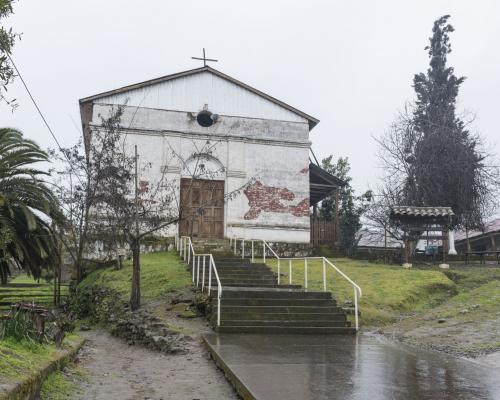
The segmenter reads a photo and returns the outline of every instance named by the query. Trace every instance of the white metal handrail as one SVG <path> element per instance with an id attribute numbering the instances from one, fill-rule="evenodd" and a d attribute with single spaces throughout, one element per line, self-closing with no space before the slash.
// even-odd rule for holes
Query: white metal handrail
<path id="1" fill-rule="evenodd" d="M 175 236 L 175 242 L 176 248 L 183 260 L 186 261 L 188 265 L 192 264 L 192 281 L 198 289 L 201 284 L 201 291 L 203 292 L 206 286 L 209 294 L 211 294 L 212 282 L 212 270 L 214 274 L 217 284 L 217 326 L 220 326 L 221 312 L 221 307 L 222 287 L 215 263 L 213 255 L 208 253 L 199 254 L 195 252 L 190 236 Z M 209 284 L 205 284 L 205 273 L 208 266 L 208 283 Z M 200 281 L 200 268 L 202 273 L 201 282 Z"/>
<path id="2" fill-rule="evenodd" d="M 358 301 L 362 296 L 362 289 L 350 278 L 334 264 L 325 257 L 279 257 L 276 252 L 272 249 L 266 241 L 259 239 L 254 239 L 230 238 L 231 245 L 234 249 L 234 254 L 237 255 L 237 244 L 239 240 L 241 242 L 240 246 L 242 258 L 245 258 L 245 242 L 251 242 L 251 259 L 254 263 L 255 255 L 255 242 L 259 242 L 262 243 L 262 255 L 264 263 L 266 262 L 266 253 L 268 249 L 276 260 L 277 258 L 277 278 L 278 284 L 281 284 L 281 261 L 288 261 L 289 275 L 289 284 L 292 284 L 292 265 L 293 261 L 303 260 L 304 264 L 304 286 L 307 291 L 308 287 L 308 260 L 322 260 L 322 266 L 323 291 L 327 291 L 326 266 L 328 264 L 346 280 L 353 286 L 354 296 L 354 301 L 355 311 L 354 309 L 356 331 L 359 331 Z"/>

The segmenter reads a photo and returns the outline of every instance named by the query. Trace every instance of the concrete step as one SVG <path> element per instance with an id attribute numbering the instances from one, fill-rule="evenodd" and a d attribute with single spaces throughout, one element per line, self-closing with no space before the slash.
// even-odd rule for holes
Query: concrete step
<path id="1" fill-rule="evenodd" d="M 347 320 L 345 314 L 341 313 L 294 313 L 296 314 L 288 313 L 267 313 L 263 314 L 255 313 L 239 313 L 225 312 L 221 314 L 221 321 L 294 321 L 329 321 L 344 322 Z"/>
<path id="2" fill-rule="evenodd" d="M 226 333 L 265 333 L 288 334 L 355 334 L 356 332 L 354 328 L 350 327 L 316 327 L 272 326 L 261 327 L 249 326 L 220 326 L 215 328 L 217 332 Z"/>
<path id="3" fill-rule="evenodd" d="M 229 276 L 242 277 L 246 276 L 259 278 L 258 277 L 266 276 L 275 278 L 277 276 L 268 270 L 257 271 L 253 270 L 230 270 L 232 271 L 217 270 L 219 276 Z M 209 271 L 205 271 L 205 275 L 209 275 Z M 202 271 L 200 271 L 200 274 L 202 274 Z M 213 270 L 211 274 L 214 274 Z"/>
<path id="4" fill-rule="evenodd" d="M 221 275 L 223 276 L 218 277 L 224 286 L 231 286 L 233 283 L 239 285 L 244 285 L 248 284 L 254 286 L 258 286 L 259 284 L 266 285 L 275 285 L 277 284 L 276 280 L 273 276 L 256 278 L 252 277 L 248 278 L 239 277 L 239 276 L 234 277 Z M 212 283 L 216 281 L 216 279 L 212 279 Z"/>
<path id="5" fill-rule="evenodd" d="M 263 264 L 246 262 L 242 263 L 230 262 L 219 262 L 215 261 L 215 264 L 218 269 L 231 268 L 245 268 L 270 269 L 267 265 Z"/>
<path id="6" fill-rule="evenodd" d="M 310 307 L 312 306 L 231 306 L 226 306 L 222 300 L 221 305 L 221 317 L 225 313 L 236 313 L 245 314 L 249 313 L 258 314 L 286 313 L 290 314 L 321 313 L 342 313 L 342 309 L 340 307 L 332 306 Z M 214 312 L 216 312 L 218 308 L 214 307 Z"/>
<path id="7" fill-rule="evenodd" d="M 266 284 L 258 285 L 260 284 L 253 285 L 255 284 L 248 284 L 232 283 L 230 284 L 224 285 L 222 286 L 229 287 L 237 288 L 239 287 L 243 288 L 262 289 L 294 289 L 296 290 L 301 288 L 301 286 L 299 285 L 286 285 L 270 284 Z"/>
<path id="8" fill-rule="evenodd" d="M 240 277 L 242 278 L 247 276 L 251 278 L 253 278 L 252 277 L 257 279 L 263 277 L 267 277 L 271 278 L 276 279 L 276 277 L 272 272 L 268 271 L 258 271 L 260 272 L 252 271 L 217 271 L 219 276 L 222 277 L 233 277 L 237 278 Z M 205 274 L 208 275 L 207 271 Z M 212 273 L 213 275 L 213 270 Z"/>
<path id="9" fill-rule="evenodd" d="M 268 278 L 277 279 L 277 277 L 273 274 L 268 271 L 256 272 L 237 272 L 233 271 L 229 272 L 225 272 L 217 271 L 219 277 L 227 277 L 242 278 L 246 277 L 259 279 L 260 278 Z M 200 271 L 200 276 L 203 276 L 202 271 Z M 205 276 L 208 276 L 208 273 L 206 271 Z M 212 270 L 212 275 L 214 275 L 214 273 Z"/>
<path id="10" fill-rule="evenodd" d="M 216 264 L 219 263 L 223 264 L 226 263 L 243 263 L 252 264 L 251 259 L 252 258 L 243 258 L 235 256 L 233 257 L 224 256 L 226 257 L 220 257 L 214 256 L 214 260 Z"/>
<path id="11" fill-rule="evenodd" d="M 244 273 L 248 273 L 259 274 L 266 273 L 274 275 L 274 274 L 271 270 L 267 268 L 253 267 L 247 267 L 239 268 L 235 267 L 227 268 L 220 268 L 216 267 L 216 269 L 219 274 Z M 205 272 L 208 273 L 208 267 L 206 264 L 205 268 Z M 201 273 L 203 269 L 203 265 L 200 265 L 200 273 Z M 195 267 L 196 271 L 198 269 L 197 264 Z"/>
<path id="12" fill-rule="evenodd" d="M 281 298 L 277 299 L 269 298 L 225 298 L 225 296 L 223 301 L 225 306 L 307 306 L 314 307 L 337 306 L 336 301 L 331 299 L 313 299 Z M 217 304 L 217 298 L 212 299 L 212 306 Z"/>
<path id="13" fill-rule="evenodd" d="M 252 288 L 224 287 L 222 295 L 223 299 L 260 298 L 285 299 L 332 299 L 332 296 L 330 292 L 314 292 L 316 291 L 307 292 L 301 289 L 291 289 L 283 288 L 281 284 L 279 287 L 273 289 L 265 288 L 260 289 L 258 288 Z M 216 290 L 212 291 L 216 294 Z"/>
<path id="14" fill-rule="evenodd" d="M 253 327 L 268 327 L 272 326 L 289 327 L 346 327 L 346 323 L 345 319 L 337 321 L 333 320 L 315 320 L 307 321 L 285 320 L 221 320 L 221 327 L 230 326 L 234 327 L 238 326 Z"/>

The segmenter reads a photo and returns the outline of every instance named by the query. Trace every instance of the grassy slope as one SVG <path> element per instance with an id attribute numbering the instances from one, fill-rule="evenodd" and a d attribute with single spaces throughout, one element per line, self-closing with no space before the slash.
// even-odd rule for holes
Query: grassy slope
<path id="1" fill-rule="evenodd" d="M 441 303 L 451 296 L 456 290 L 455 283 L 439 271 L 409 269 L 393 266 L 366 263 L 348 259 L 339 259 L 332 262 L 363 289 L 363 295 L 360 302 L 361 322 L 364 326 L 381 326 L 399 319 L 404 315 L 421 312 L 431 308 Z M 327 290 L 331 291 L 341 305 L 346 300 L 353 300 L 353 287 L 331 267 L 327 263 Z M 322 265 L 320 261 L 308 261 L 308 276 L 309 288 L 315 290 L 322 290 Z M 304 285 L 304 262 L 295 262 L 292 266 L 292 283 Z M 289 283 L 289 266 L 287 261 L 281 265 L 282 283 Z M 277 272 L 277 263 L 273 260 L 269 260 L 268 264 Z"/>
<path id="2" fill-rule="evenodd" d="M 160 252 L 141 255 L 141 295 L 143 300 L 152 300 L 161 297 L 169 292 L 182 289 L 190 286 L 191 282 L 189 274 L 186 270 L 185 264 L 181 260 L 174 252 Z M 125 297 L 128 297 L 131 289 L 132 262 L 128 259 L 121 270 L 115 270 L 111 268 L 101 269 L 94 272 L 84 279 L 81 285 L 89 285 L 96 284 L 116 290 Z"/>
<path id="3" fill-rule="evenodd" d="M 394 334 L 413 342 L 444 350 L 467 355 L 473 355 L 485 351 L 494 351 L 500 349 L 500 268 L 471 267 L 467 268 L 455 268 L 445 272 L 449 276 L 457 283 L 458 294 L 443 304 L 419 314 L 403 320 L 386 329 L 387 333 Z"/>

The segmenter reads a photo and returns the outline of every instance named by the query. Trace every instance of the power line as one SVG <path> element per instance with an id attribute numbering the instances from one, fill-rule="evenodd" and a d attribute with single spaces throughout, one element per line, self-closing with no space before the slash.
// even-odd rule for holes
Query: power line
<path id="1" fill-rule="evenodd" d="M 83 183 L 80 178 L 78 174 L 74 170 L 72 164 L 67 155 L 63 150 L 58 140 L 38 105 L 27 85 L 20 72 L 13 60 L 10 54 L 6 52 L 7 56 L 12 64 L 23 85 L 29 96 L 37 111 L 51 135 L 55 142 L 59 150 L 64 156 L 68 162 L 71 170 L 74 172 L 77 178 L 83 186 Z"/>
<path id="2" fill-rule="evenodd" d="M 34 105 L 43 121 L 52 136 L 58 147 L 61 152 L 64 153 L 60 144 L 48 123 L 43 114 L 38 106 L 25 81 L 24 80 L 17 67 L 9 53 L 7 51 L 7 55 L 14 68 L 29 96 Z"/>

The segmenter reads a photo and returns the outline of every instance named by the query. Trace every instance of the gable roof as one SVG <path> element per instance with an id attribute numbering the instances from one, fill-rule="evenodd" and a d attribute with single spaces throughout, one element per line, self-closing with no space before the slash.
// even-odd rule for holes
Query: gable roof
<path id="1" fill-rule="evenodd" d="M 79 100 L 80 105 L 109 96 L 124 93 L 133 90 L 138 89 L 176 79 L 205 72 L 209 72 L 213 74 L 253 93 L 287 110 L 300 116 L 308 121 L 310 130 L 319 123 L 319 120 L 283 102 L 242 82 L 223 73 L 209 66 L 202 67 L 165 76 L 126 86 L 116 89 L 104 92 L 91 96 L 86 97 Z"/>

